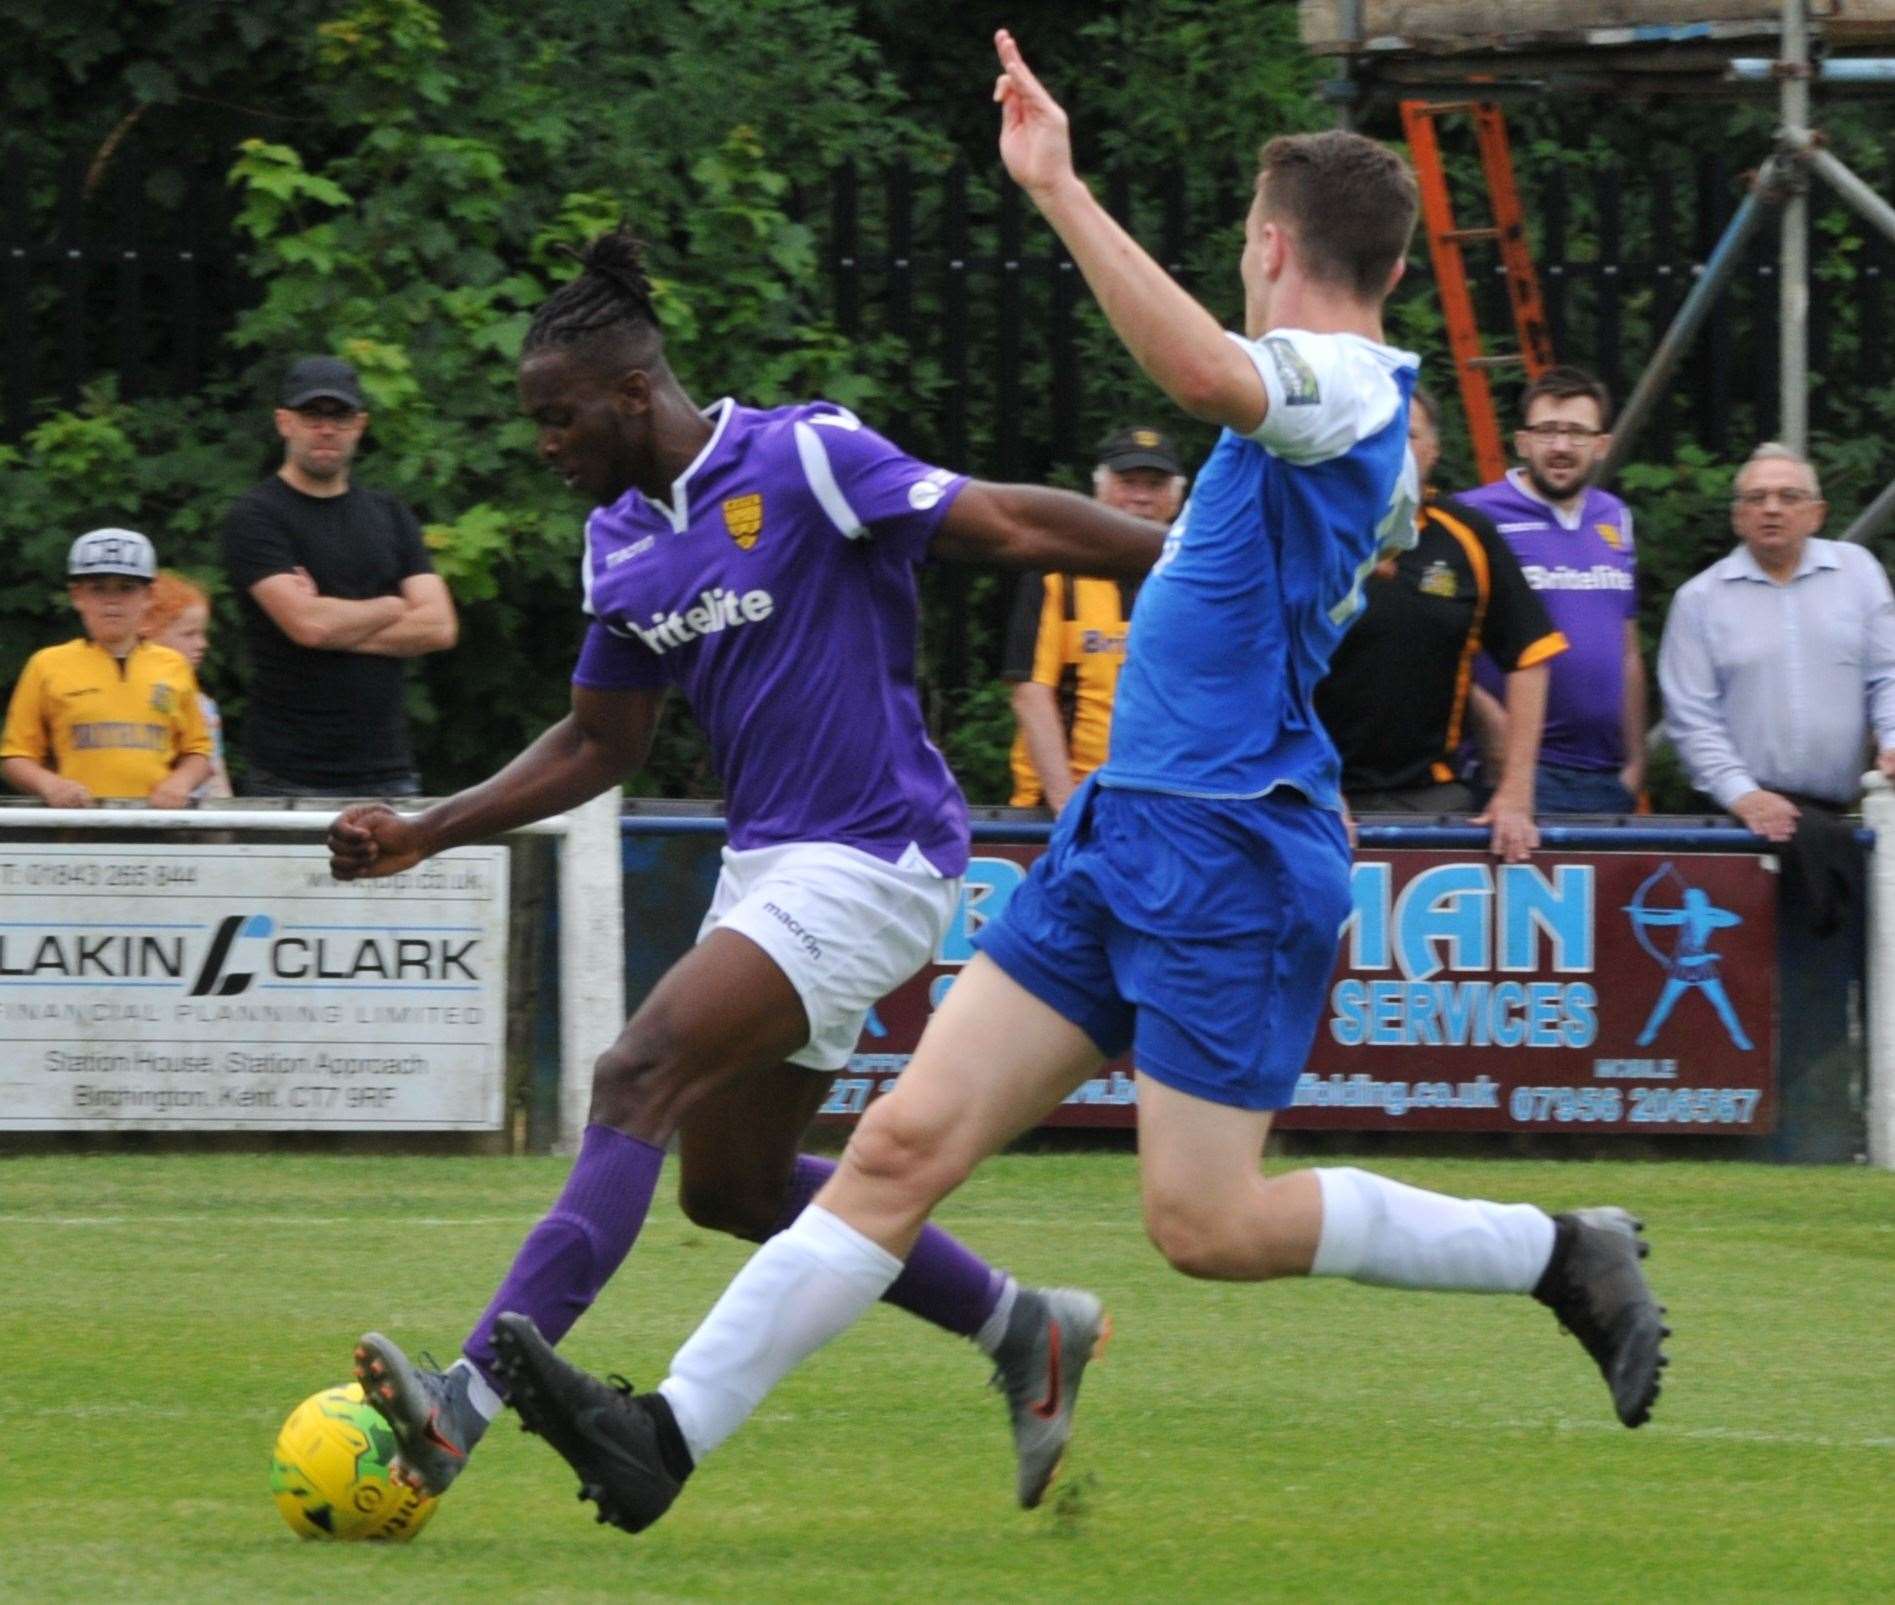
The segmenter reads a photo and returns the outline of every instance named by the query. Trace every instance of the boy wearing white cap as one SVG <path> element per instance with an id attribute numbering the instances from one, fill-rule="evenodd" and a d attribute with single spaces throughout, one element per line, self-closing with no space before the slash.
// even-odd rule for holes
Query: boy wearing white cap
<path id="1" fill-rule="evenodd" d="M 183 808 L 208 773 L 212 744 L 202 718 L 194 672 L 182 654 L 139 637 L 157 561 L 150 540 L 134 531 L 106 528 L 79 536 L 68 555 L 69 595 L 85 629 L 85 637 L 39 651 L 29 659 L 15 687 L 0 738 L 0 773 L 10 785 L 54 807 L 90 807 L 102 799 L 140 799 L 157 808 Z"/>

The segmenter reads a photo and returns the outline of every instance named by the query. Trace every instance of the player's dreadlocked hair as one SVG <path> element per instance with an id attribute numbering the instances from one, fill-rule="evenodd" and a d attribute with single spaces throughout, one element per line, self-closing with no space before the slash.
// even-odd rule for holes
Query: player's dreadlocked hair
<path id="1" fill-rule="evenodd" d="M 649 359 L 661 350 L 662 338 L 643 261 L 644 247 L 626 225 L 593 240 L 582 253 L 565 246 L 563 251 L 581 264 L 582 272 L 548 298 L 534 315 L 523 344 L 525 354 L 544 347 L 618 347 L 635 342 L 638 359 Z"/>

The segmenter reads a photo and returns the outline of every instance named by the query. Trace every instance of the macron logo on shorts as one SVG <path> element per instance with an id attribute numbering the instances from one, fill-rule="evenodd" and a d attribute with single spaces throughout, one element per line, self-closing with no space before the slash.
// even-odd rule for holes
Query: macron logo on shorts
<path id="1" fill-rule="evenodd" d="M 812 957 L 819 960 L 823 957 L 823 949 L 819 942 L 797 918 L 774 901 L 766 901 L 763 906 L 766 911 L 779 921 Z"/>
<path id="2" fill-rule="evenodd" d="M 630 630 L 656 654 L 682 646 L 698 638 L 769 618 L 775 610 L 774 598 L 766 591 L 758 589 L 739 594 L 719 586 L 701 592 L 696 604 L 681 612 L 654 613 L 648 627 L 626 620 Z"/>

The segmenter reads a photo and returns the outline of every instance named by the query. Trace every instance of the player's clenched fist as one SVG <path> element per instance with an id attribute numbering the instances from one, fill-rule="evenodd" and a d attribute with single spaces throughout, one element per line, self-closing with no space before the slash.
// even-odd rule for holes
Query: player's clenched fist
<path id="1" fill-rule="evenodd" d="M 383 803 L 352 806 L 339 814 L 326 835 L 333 877 L 342 881 L 395 875 L 415 866 L 428 854 L 416 826 Z"/>

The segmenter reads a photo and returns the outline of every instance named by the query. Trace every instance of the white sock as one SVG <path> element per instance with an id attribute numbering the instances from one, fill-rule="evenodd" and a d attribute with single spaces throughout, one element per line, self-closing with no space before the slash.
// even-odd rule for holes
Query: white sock
<path id="1" fill-rule="evenodd" d="M 1347 1277 L 1365 1283 L 1406 1288 L 1487 1292 L 1531 1292 L 1550 1260 L 1556 1232 L 1550 1217 L 1535 1207 L 1455 1198 L 1418 1189 L 1354 1168 L 1339 1167 L 1316 1170 L 1322 1196 L 1323 1224 L 1311 1275 Z"/>
<path id="2" fill-rule="evenodd" d="M 786 1229 L 765 1243 L 737 1275 L 704 1321 L 672 1360 L 671 1373 L 660 1386 L 696 1463 L 737 1430 L 776 1383 L 806 1357 L 848 1328 L 878 1301 L 902 1269 L 901 1262 L 831 1212 L 812 1204 Z"/>
<path id="3" fill-rule="evenodd" d="M 504 1407 L 505 1400 L 490 1386 L 477 1368 L 469 1361 L 463 1358 L 455 1362 L 449 1370 L 461 1370 L 467 1373 L 468 1401 L 485 1421 L 491 1422 Z"/>
<path id="4" fill-rule="evenodd" d="M 1019 1291 L 1017 1281 L 1009 1274 L 1004 1276 L 1004 1285 L 994 1308 L 973 1337 L 973 1341 L 989 1356 L 996 1356 L 1004 1338 Z"/>

